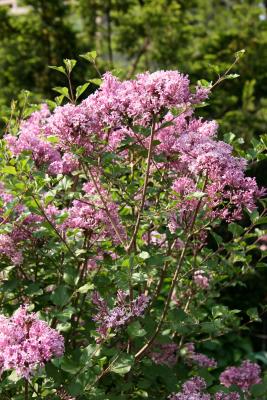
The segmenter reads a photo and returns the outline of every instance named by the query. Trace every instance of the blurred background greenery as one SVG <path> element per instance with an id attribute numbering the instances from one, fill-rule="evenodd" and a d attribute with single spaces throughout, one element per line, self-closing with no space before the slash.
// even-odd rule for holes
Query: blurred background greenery
<path id="1" fill-rule="evenodd" d="M 265 132 L 267 117 L 267 1 L 250 0 L 70 0 L 9 0 L 24 8 L 14 9 L 0 6 L 0 108 L 9 107 L 11 100 L 17 97 L 20 90 L 25 89 L 32 91 L 34 100 L 53 97 L 51 88 L 62 82 L 60 76 L 49 70 L 48 65 L 60 65 L 63 58 L 77 58 L 79 54 L 92 50 L 97 50 L 100 71 L 122 69 L 122 75 L 129 77 L 140 71 L 163 69 L 178 69 L 189 74 L 194 83 L 199 79 L 213 80 L 231 64 L 234 52 L 244 48 L 247 54 L 233 71 L 240 74 L 240 78 L 233 81 L 226 82 L 214 93 L 208 113 L 220 123 L 223 132 L 232 130 L 247 142 L 253 137 Z M 92 77 L 93 71 L 88 71 L 88 66 L 85 62 L 77 71 L 75 78 L 79 84 Z M 9 2 L 2 0 L 0 4 Z"/>

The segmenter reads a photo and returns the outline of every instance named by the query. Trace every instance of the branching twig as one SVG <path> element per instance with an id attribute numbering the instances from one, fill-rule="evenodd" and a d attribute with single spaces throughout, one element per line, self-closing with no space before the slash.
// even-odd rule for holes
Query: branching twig
<path id="1" fill-rule="evenodd" d="M 139 210 L 137 217 L 137 220 L 135 225 L 133 234 L 129 244 L 127 247 L 127 252 L 130 253 L 135 244 L 136 237 L 138 232 L 141 221 L 142 214 L 145 202 L 149 177 L 151 162 L 152 157 L 153 143 L 155 132 L 155 118 L 153 118 L 153 120 L 151 128 L 151 132 L 148 151 L 145 176 L 143 189 L 140 207 Z"/>

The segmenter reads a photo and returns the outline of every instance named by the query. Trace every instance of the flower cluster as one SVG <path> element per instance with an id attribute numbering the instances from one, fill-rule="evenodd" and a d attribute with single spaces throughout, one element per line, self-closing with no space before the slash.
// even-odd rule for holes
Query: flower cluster
<path id="1" fill-rule="evenodd" d="M 26 207 L 15 200 L 13 195 L 7 191 L 2 182 L 0 185 L 0 199 L 1 203 L 0 210 L 0 221 L 3 229 L 3 233 L 0 233 L 0 253 L 10 259 L 14 265 L 18 265 L 22 264 L 23 260 L 22 248 L 21 244 L 32 237 L 32 234 L 38 227 L 43 218 L 39 215 L 34 214 L 28 211 Z M 14 207 L 11 207 L 12 203 Z M 5 216 L 6 211 L 7 215 Z"/>
<path id="2" fill-rule="evenodd" d="M 194 272 L 193 276 L 193 280 L 196 285 L 197 286 L 202 289 L 207 289 L 209 288 L 210 280 L 208 276 L 206 276 L 204 271 L 202 270 L 198 270 Z"/>
<path id="3" fill-rule="evenodd" d="M 86 194 L 80 199 L 74 200 L 71 207 L 67 210 L 69 215 L 64 224 L 65 227 L 70 228 L 78 228 L 86 230 L 90 232 L 98 232 L 98 239 L 106 237 L 110 237 L 116 242 L 118 242 L 118 236 L 124 239 L 125 235 L 124 230 L 120 223 L 118 212 L 118 205 L 110 200 L 107 191 L 101 186 L 99 181 L 95 182 L 97 188 L 93 183 L 88 182 L 83 185 L 83 190 Z M 105 206 L 99 194 L 100 192 L 103 199 L 105 197 Z M 118 233 L 115 232 L 113 226 L 116 226 Z M 113 225 L 110 220 L 110 219 L 112 219 Z"/>
<path id="4" fill-rule="evenodd" d="M 249 360 L 242 361 L 241 367 L 230 367 L 225 370 L 220 376 L 220 381 L 224 386 L 229 387 L 232 385 L 237 385 L 243 392 L 249 391 L 252 385 L 257 384 L 261 382 L 260 374 L 261 370 L 258 364 L 250 362 Z"/>
<path id="5" fill-rule="evenodd" d="M 57 107 L 52 115 L 45 104 L 42 109 L 32 114 L 30 118 L 22 124 L 18 139 L 10 135 L 5 136 L 11 152 L 16 155 L 25 150 L 32 151 L 37 164 L 50 163 L 50 172 L 55 173 L 59 170 L 64 173 L 64 165 L 59 168 L 59 164 L 65 162 L 68 170 L 72 171 L 73 160 L 62 160 L 60 152 L 64 150 L 68 152 L 72 145 L 76 145 L 85 149 L 88 153 L 100 149 L 102 144 L 102 149 L 116 149 L 127 135 L 134 135 L 129 125 L 141 125 L 146 126 L 150 124 L 155 115 L 159 115 L 167 109 L 174 107 L 178 108 L 191 106 L 207 98 L 209 90 L 197 86 L 195 93 L 191 94 L 189 88 L 190 83 L 188 77 L 176 71 L 158 71 L 151 74 L 147 73 L 138 75 L 135 80 L 120 81 L 110 73 L 106 73 L 103 77 L 103 82 L 99 90 L 90 96 L 79 105 L 69 104 Z M 52 135 L 59 138 L 59 143 L 54 146 L 46 139 Z"/>
<path id="6" fill-rule="evenodd" d="M 210 400 L 210 395 L 208 394 L 203 394 L 202 392 L 206 387 L 206 383 L 203 378 L 198 377 L 194 377 L 187 381 L 182 385 L 182 391 L 178 393 L 174 394 L 173 394 L 168 398 L 171 400 Z"/>
<path id="7" fill-rule="evenodd" d="M 177 363 L 178 355 L 177 356 L 178 347 L 176 343 L 164 343 L 162 344 L 158 343 L 154 346 L 154 350 L 150 352 L 149 356 L 155 363 L 156 364 L 162 365 L 166 365 L 170 367 L 174 366 Z"/>
<path id="8" fill-rule="evenodd" d="M 109 73 L 104 74 L 101 88 L 78 105 L 70 104 L 57 107 L 51 114 L 45 104 L 40 111 L 33 113 L 30 118 L 22 123 L 18 138 L 8 135 L 6 140 L 10 149 L 15 156 L 26 150 L 31 151 L 37 165 L 47 164 L 49 173 L 69 173 L 80 166 L 73 153 L 74 147 L 83 148 L 83 153 L 97 159 L 103 151 L 116 151 L 122 162 L 128 158 L 128 151 L 120 147 L 124 139 L 129 138 L 140 146 L 148 147 L 148 140 L 135 129 L 140 126 L 144 128 L 155 125 L 155 138 L 154 153 L 166 156 L 166 162 L 154 163 L 157 169 L 168 170 L 168 175 L 172 180 L 173 195 L 177 203 L 177 210 L 169 214 L 169 227 L 171 231 L 191 224 L 197 206 L 201 201 L 201 209 L 204 219 L 211 222 L 217 217 L 230 221 L 241 218 L 244 207 L 253 211 L 256 199 L 264 193 L 258 189 L 255 179 L 244 176 L 246 164 L 245 160 L 232 156 L 232 146 L 216 139 L 218 125 L 213 121 L 206 121 L 194 117 L 193 111 L 195 103 L 205 100 L 209 93 L 208 89 L 197 87 L 195 93 L 191 93 L 189 87 L 190 83 L 188 77 L 176 71 L 160 71 L 137 75 L 136 79 L 121 81 Z M 92 209 L 81 201 L 73 203 L 70 212 L 70 225 L 85 228 L 99 221 L 92 218 Z M 56 138 L 55 144 L 48 140 L 51 136 Z M 173 114 L 173 109 L 180 110 L 180 115 Z M 96 175 L 102 175 L 100 169 Z M 107 218 L 103 214 L 100 219 Z M 113 213 L 112 206 L 109 213 Z"/>
<path id="9" fill-rule="evenodd" d="M 98 313 L 92 318 L 98 325 L 97 331 L 100 336 L 98 340 L 99 341 L 105 340 L 107 338 L 108 334 L 111 329 L 118 330 L 123 326 L 129 323 L 133 318 L 137 317 L 142 316 L 149 302 L 149 297 L 143 294 L 139 295 L 136 299 L 127 302 L 128 294 L 120 289 L 117 293 L 116 304 L 114 308 L 110 309 L 108 306 L 106 301 L 100 296 L 98 292 L 94 291 L 92 298 L 92 303 L 97 307 Z"/>
<path id="10" fill-rule="evenodd" d="M 187 362 L 191 363 L 192 362 L 196 363 L 198 366 L 206 368 L 216 368 L 217 366 L 217 361 L 212 358 L 210 358 L 204 354 L 196 352 L 195 349 L 195 347 L 193 343 L 187 343 L 186 346 L 187 353 L 186 354 L 186 358 Z"/>
<path id="11" fill-rule="evenodd" d="M 47 323 L 38 319 L 36 313 L 28 313 L 27 307 L 21 306 L 13 315 L 10 319 L 2 315 L 0 317 L 0 372 L 11 369 L 16 370 L 17 374 L 23 378 L 30 379 L 37 367 L 41 367 L 53 357 L 60 357 L 64 351 L 64 339 L 57 331 L 49 327 Z"/>
<path id="12" fill-rule="evenodd" d="M 22 253 L 17 247 L 14 241 L 10 235 L 6 234 L 0 234 L 0 254 L 4 255 L 10 259 L 14 265 L 20 265 L 23 261 L 23 257 Z"/>
<path id="13" fill-rule="evenodd" d="M 203 392 L 206 388 L 206 383 L 204 379 L 197 376 L 192 378 L 185 382 L 182 386 L 182 391 L 178 393 L 169 396 L 169 400 L 210 400 L 214 399 L 215 400 L 240 400 L 240 395 L 236 392 L 227 393 L 219 392 L 215 393 L 213 398 L 210 394 L 204 393 Z"/>
<path id="14" fill-rule="evenodd" d="M 258 242 L 260 243 L 260 247 L 259 247 L 261 251 L 266 251 L 267 249 L 267 234 L 263 235 L 257 239 L 257 243 Z"/>
<path id="15" fill-rule="evenodd" d="M 64 173 L 68 173 L 78 168 L 78 163 L 70 152 L 67 152 L 62 156 L 60 152 L 61 147 L 59 146 L 55 147 L 49 140 L 49 131 L 46 131 L 46 125 L 48 120 L 51 115 L 47 105 L 43 104 L 40 110 L 32 113 L 28 120 L 22 122 L 19 133 L 18 138 L 15 137 L 9 134 L 5 136 L 6 141 L 11 151 L 14 155 L 18 155 L 23 152 L 26 151 L 30 152 L 33 159 L 37 167 L 39 167 L 45 163 L 48 167 L 48 172 L 53 174 Z"/>
<path id="16" fill-rule="evenodd" d="M 265 192 L 258 189 L 255 179 L 246 177 L 244 173 L 246 163 L 244 159 L 237 158 L 232 155 L 232 147 L 224 142 L 216 140 L 217 124 L 213 121 L 209 122 L 194 118 L 191 113 L 186 115 L 182 114 L 173 121 L 172 125 L 159 130 L 157 139 L 162 142 L 156 149 L 165 153 L 169 160 L 165 167 L 178 172 L 173 182 L 172 188 L 174 192 L 174 198 L 178 200 L 179 214 L 176 221 L 177 228 L 182 224 L 190 224 L 193 213 L 200 200 L 206 218 L 211 221 L 215 218 L 221 218 L 229 221 L 241 218 L 244 207 L 252 211 L 255 207 L 255 200 Z M 168 115 L 165 120 L 172 119 L 172 115 Z M 202 177 L 201 186 L 199 182 L 199 177 Z"/>

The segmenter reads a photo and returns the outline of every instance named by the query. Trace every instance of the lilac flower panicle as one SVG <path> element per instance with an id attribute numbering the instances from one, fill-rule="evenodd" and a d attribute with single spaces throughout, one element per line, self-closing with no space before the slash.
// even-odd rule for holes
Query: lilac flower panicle
<path id="1" fill-rule="evenodd" d="M 102 201 L 95 187 L 91 182 L 88 182 L 83 185 L 84 196 L 77 200 L 73 201 L 71 206 L 68 210 L 68 217 L 64 223 L 64 228 L 77 228 L 85 230 L 85 231 L 94 232 L 98 239 L 99 240 L 109 237 L 116 245 L 119 241 L 118 237 L 110 221 L 109 216 L 103 207 Z M 125 237 L 125 231 L 120 221 L 117 204 L 110 200 L 107 191 L 102 186 L 99 181 L 99 178 L 96 178 L 99 191 L 106 200 L 107 207 L 110 215 L 112 215 L 113 221 L 120 233 L 121 237 Z M 91 237 L 93 239 L 92 234 Z"/>
<path id="2" fill-rule="evenodd" d="M 198 193 L 203 194 L 201 205 L 204 219 L 211 221 L 220 218 L 229 222 L 240 219 L 244 208 L 253 211 L 257 198 L 263 195 L 264 191 L 258 188 L 255 178 L 245 177 L 246 160 L 232 156 L 232 146 L 217 139 L 218 124 L 214 121 L 208 121 L 194 117 L 195 104 L 204 100 L 209 96 L 210 89 L 198 85 L 191 94 L 189 77 L 177 71 L 158 71 L 153 73 L 138 74 L 135 79 L 122 81 L 110 73 L 104 74 L 102 84 L 96 92 L 90 95 L 79 105 L 69 104 L 58 106 L 51 114 L 46 104 L 42 106 L 40 111 L 33 113 L 28 120 L 22 122 L 18 136 L 6 135 L 5 139 L 14 158 L 26 150 L 31 152 L 37 168 L 44 167 L 51 174 L 68 174 L 80 168 L 79 161 L 73 153 L 73 148 L 82 148 L 84 153 L 94 157 L 106 151 L 116 151 L 122 162 L 128 160 L 128 151 L 119 149 L 123 140 L 129 137 L 138 144 L 141 140 L 144 147 L 148 147 L 148 140 L 134 131 L 133 126 L 149 127 L 157 114 L 158 120 L 156 126 L 155 139 L 160 143 L 154 148 L 155 153 L 166 155 L 169 161 L 154 164 L 153 168 L 166 170 L 172 180 L 173 195 L 176 200 L 177 208 L 168 213 L 168 227 L 172 233 L 178 228 L 190 225 L 199 200 L 193 194 Z M 87 182 L 83 188 L 84 193 L 80 199 L 75 199 L 69 208 L 65 210 L 68 216 L 61 228 L 67 229 L 82 229 L 94 234 L 93 239 L 97 236 L 99 241 L 109 237 L 116 244 L 127 236 L 119 216 L 119 205 L 110 199 L 107 192 L 102 186 L 99 173 L 94 172 L 99 189 L 106 201 L 109 213 L 114 220 L 112 225 L 92 182 Z M 194 279 L 198 287 L 208 288 L 208 278 L 199 274 Z M 151 244 L 164 245 L 164 235 L 159 236 L 151 234 Z M 207 177 L 202 193 L 198 185 L 199 176 Z M 9 258 L 13 257 L 18 265 L 21 257 L 11 249 Z M 172 108 L 184 110 L 177 117 L 172 114 Z M 48 139 L 51 135 L 57 138 L 56 143 L 50 143 Z M 202 241 L 205 233 L 200 231 L 199 236 Z M 164 122 L 172 122 L 165 127 Z"/>
<path id="3" fill-rule="evenodd" d="M 193 280 L 194 282 L 199 288 L 204 289 L 208 289 L 209 287 L 210 280 L 208 276 L 206 276 L 205 272 L 202 270 L 198 270 L 194 272 L 193 276 Z"/>
<path id="4" fill-rule="evenodd" d="M 53 358 L 62 356 L 64 349 L 64 339 L 57 331 L 49 327 L 46 322 L 38 319 L 36 313 L 28 313 L 27 306 L 21 306 L 9 319 L 2 315 L 0 317 L 0 360 L 1 364 L 0 368 L 1 372 L 7 370 L 14 369 L 19 376 L 29 379 L 34 373 L 36 369 L 44 366 L 46 362 Z"/>
<path id="5" fill-rule="evenodd" d="M 249 391 L 251 386 L 255 384 L 261 383 L 261 379 L 260 376 L 261 370 L 258 364 L 250 362 L 249 360 L 242 361 L 241 367 L 228 367 L 220 376 L 220 380 L 221 384 L 227 387 L 234 385 L 238 386 L 241 390 L 245 392 Z"/>
<path id="6" fill-rule="evenodd" d="M 204 379 L 200 377 L 197 376 L 192 378 L 185 382 L 182 386 L 182 391 L 178 393 L 170 395 L 168 398 L 170 400 L 211 400 L 211 398 L 209 394 L 202 393 L 206 388 L 206 383 Z"/>
<path id="7" fill-rule="evenodd" d="M 23 257 L 22 253 L 17 247 L 14 241 L 10 235 L 6 234 L 0 234 L 0 254 L 4 255 L 10 259 L 14 264 L 14 265 L 18 265 L 22 264 L 23 261 Z"/>
<path id="8" fill-rule="evenodd" d="M 187 350 L 186 357 L 187 362 L 193 362 L 197 364 L 198 366 L 206 368 L 215 368 L 217 367 L 217 363 L 215 359 L 209 357 L 202 353 L 198 353 L 195 351 L 195 347 L 193 343 L 187 343 L 185 347 L 186 347 Z"/>
<path id="9" fill-rule="evenodd" d="M 204 379 L 197 376 L 192 378 L 187 381 L 182 385 L 182 389 L 179 393 L 173 394 L 168 397 L 169 400 L 240 400 L 240 395 L 236 392 L 227 393 L 219 392 L 215 393 L 214 396 L 203 392 L 206 388 L 206 383 Z"/>
<path id="10" fill-rule="evenodd" d="M 142 294 L 132 301 L 131 308 L 131 313 L 133 317 L 137 317 L 142 316 L 149 303 L 150 297 L 144 294 Z"/>
<path id="11" fill-rule="evenodd" d="M 149 302 L 149 297 L 143 294 L 140 295 L 135 299 L 130 302 L 127 302 L 128 294 L 120 289 L 117 293 L 116 304 L 115 308 L 109 309 L 107 304 L 101 297 L 97 291 L 93 293 L 92 298 L 92 303 L 97 307 L 98 313 L 92 319 L 98 324 L 97 331 L 100 336 L 96 341 L 101 341 L 107 339 L 108 333 L 111 329 L 117 330 L 123 326 L 129 323 L 133 318 L 142 316 Z"/>
<path id="12" fill-rule="evenodd" d="M 196 376 L 187 381 L 183 384 L 182 389 L 184 393 L 195 393 L 203 391 L 205 388 L 206 390 L 206 383 L 204 379 L 198 376 Z"/>
<path id="13" fill-rule="evenodd" d="M 240 400 L 240 397 L 239 393 L 235 392 L 227 393 L 219 392 L 215 394 L 215 400 Z"/>
<path id="14" fill-rule="evenodd" d="M 169 367 L 173 367 L 177 362 L 178 356 L 177 351 L 178 353 L 178 347 L 176 343 L 166 343 L 162 344 L 158 343 L 154 346 L 153 352 L 152 350 L 149 354 L 150 358 L 156 363 L 154 364 L 162 365 L 166 365 Z"/>

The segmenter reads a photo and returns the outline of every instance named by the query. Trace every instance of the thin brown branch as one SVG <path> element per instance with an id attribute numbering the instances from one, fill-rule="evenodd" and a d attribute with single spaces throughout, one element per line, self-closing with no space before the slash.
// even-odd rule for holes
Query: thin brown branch
<path id="1" fill-rule="evenodd" d="M 138 232 L 141 221 L 142 214 L 145 202 L 150 171 L 151 161 L 152 159 L 153 143 L 155 132 L 155 119 L 153 119 L 149 144 L 147 160 L 146 165 L 146 169 L 144 183 L 142 195 L 141 202 L 139 210 L 137 217 L 137 220 L 135 225 L 133 234 L 129 244 L 127 247 L 127 252 L 130 253 L 135 244 L 136 237 Z"/>
<path id="2" fill-rule="evenodd" d="M 83 168 L 86 175 L 87 177 L 89 174 L 89 177 L 91 180 L 101 200 L 104 207 L 105 211 L 118 238 L 121 244 L 125 247 L 125 242 L 113 218 L 108 208 L 108 205 L 99 187 L 93 174 L 89 168 L 86 169 L 84 165 L 83 164 Z"/>
<path id="3" fill-rule="evenodd" d="M 38 208 L 45 219 L 52 228 L 56 234 L 64 244 L 65 246 L 76 261 L 78 261 L 78 259 L 74 252 L 72 250 L 63 236 L 62 236 L 53 223 L 47 216 L 43 208 L 39 202 L 36 198 L 34 194 L 32 194 L 32 196 Z"/>
<path id="4" fill-rule="evenodd" d="M 162 314 L 154 333 L 144 346 L 135 354 L 135 359 L 140 360 L 144 356 L 146 352 L 152 345 L 160 332 L 164 322 L 169 309 L 169 307 L 175 287 L 183 264 L 187 249 L 191 241 L 192 233 L 196 220 L 202 201 L 202 199 L 200 199 L 193 214 L 192 221 L 189 228 L 189 232 L 182 251 L 174 274 L 172 280 L 171 285 Z M 206 175 L 203 185 L 203 192 L 206 186 L 208 178 L 208 175 Z"/>

